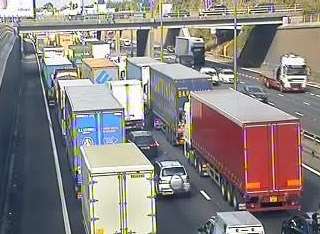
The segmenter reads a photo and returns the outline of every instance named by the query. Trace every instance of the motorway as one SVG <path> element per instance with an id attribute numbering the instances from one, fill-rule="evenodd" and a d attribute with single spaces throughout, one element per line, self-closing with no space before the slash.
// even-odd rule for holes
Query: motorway
<path id="1" fill-rule="evenodd" d="M 39 75 L 33 54 L 24 58 L 24 68 L 21 72 L 21 86 L 17 128 L 18 136 L 14 151 L 15 155 L 11 188 L 10 211 L 9 219 L 7 224 L 8 228 L 6 234 L 29 234 L 46 233 L 50 234 L 65 233 L 58 183 L 49 129 L 49 124 L 42 95 Z M 183 163 L 190 175 L 193 188 L 191 198 L 183 197 L 161 198 L 157 199 L 157 221 L 159 234 L 168 234 L 179 233 L 188 234 L 195 233 L 198 226 L 218 211 L 233 210 L 222 198 L 219 189 L 207 178 L 202 178 L 197 175 L 194 169 L 190 167 L 182 154 L 181 149 L 170 146 L 161 132 L 153 131 L 160 144 L 160 154 L 157 160 L 168 159 L 176 159 Z M 80 234 L 84 233 L 81 221 L 80 203 L 74 198 L 72 180 L 66 158 L 64 145 L 60 133 L 57 121 L 55 109 L 51 109 L 52 122 L 63 183 L 64 192 L 71 229 L 71 233 Z M 279 108 L 288 108 L 290 112 L 303 112 L 305 116 L 315 116 L 317 112 L 317 96 L 320 92 L 311 88 L 307 94 L 285 94 L 280 97 L 278 91 L 268 90 L 271 102 Z M 304 169 L 304 177 L 305 187 L 302 202 L 303 210 L 316 210 L 320 201 L 320 178 Z M 267 234 L 273 234 L 280 233 L 281 222 L 289 216 L 289 212 L 273 212 L 266 214 L 257 214 L 258 218 L 262 221 L 265 226 Z M 317 132 L 316 120 L 309 123 L 309 117 L 303 119 L 304 125 Z M 256 83 L 257 81 L 253 79 L 242 77 L 242 82 L 249 83 Z M 303 103 L 309 102 L 310 106 Z M 207 194 L 207 198 L 201 194 Z"/>
<path id="2" fill-rule="evenodd" d="M 276 107 L 301 119 L 302 123 L 302 127 L 306 130 L 316 135 L 320 135 L 320 89 L 315 88 L 308 86 L 305 93 L 282 93 L 277 90 L 269 89 L 264 89 L 268 95 L 268 97 L 270 104 Z M 241 89 L 241 85 L 247 84 L 263 86 L 262 82 L 258 79 L 259 75 L 255 72 L 249 71 L 245 69 L 240 68 L 239 71 L 240 80 L 240 84 L 239 88 Z M 207 66 L 211 66 L 217 68 L 221 68 L 230 67 L 230 65 L 223 64 L 207 60 Z"/>

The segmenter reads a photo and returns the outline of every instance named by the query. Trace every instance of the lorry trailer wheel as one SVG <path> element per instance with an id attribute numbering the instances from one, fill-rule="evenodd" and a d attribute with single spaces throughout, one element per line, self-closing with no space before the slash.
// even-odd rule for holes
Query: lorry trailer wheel
<path id="1" fill-rule="evenodd" d="M 226 195 L 227 201 L 231 206 L 232 204 L 232 189 L 230 185 L 227 185 L 226 187 L 227 191 L 226 189 Z"/>
<path id="2" fill-rule="evenodd" d="M 224 182 L 225 181 L 222 181 L 221 186 L 221 192 L 224 199 L 226 199 L 226 186 Z"/>
<path id="3" fill-rule="evenodd" d="M 238 202 L 239 204 L 238 200 L 237 193 L 235 190 L 232 195 L 232 205 L 235 209 L 236 210 L 237 210 L 239 209 Z"/>

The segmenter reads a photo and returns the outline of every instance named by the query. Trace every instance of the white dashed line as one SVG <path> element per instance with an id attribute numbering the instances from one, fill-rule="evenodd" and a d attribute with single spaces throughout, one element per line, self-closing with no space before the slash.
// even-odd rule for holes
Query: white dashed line
<path id="1" fill-rule="evenodd" d="M 315 96 L 320 98 L 320 95 L 315 95 Z"/>
<path id="2" fill-rule="evenodd" d="M 205 199 L 209 201 L 211 200 L 211 199 L 207 193 L 205 192 L 206 191 L 200 190 L 200 192 Z"/>
<path id="3" fill-rule="evenodd" d="M 277 94 L 279 95 L 277 96 L 284 97 L 284 95 L 282 94 Z"/>
<path id="4" fill-rule="evenodd" d="M 240 84 L 245 84 L 245 82 L 244 81 L 240 81 Z"/>
<path id="5" fill-rule="evenodd" d="M 302 166 L 306 169 L 310 171 L 320 177 L 320 172 L 307 165 L 303 163 Z"/>
<path id="6" fill-rule="evenodd" d="M 308 92 L 311 96 L 315 96 L 315 94 L 310 92 Z"/>
<path id="7" fill-rule="evenodd" d="M 310 106 L 310 103 L 306 102 L 303 102 L 304 104 Z"/>
<path id="8" fill-rule="evenodd" d="M 271 102 L 268 102 L 269 105 L 274 106 L 275 106 L 275 104 Z"/>
<path id="9" fill-rule="evenodd" d="M 295 112 L 296 115 L 303 117 L 305 115 L 299 112 Z"/>

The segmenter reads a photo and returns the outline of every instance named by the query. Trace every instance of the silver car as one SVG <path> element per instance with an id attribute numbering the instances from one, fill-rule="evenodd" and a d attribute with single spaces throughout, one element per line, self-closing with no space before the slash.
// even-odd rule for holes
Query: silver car
<path id="1" fill-rule="evenodd" d="M 155 161 L 155 187 L 157 195 L 171 195 L 185 193 L 190 194 L 191 190 L 191 186 L 190 182 L 189 177 L 184 167 L 180 162 L 176 161 Z"/>

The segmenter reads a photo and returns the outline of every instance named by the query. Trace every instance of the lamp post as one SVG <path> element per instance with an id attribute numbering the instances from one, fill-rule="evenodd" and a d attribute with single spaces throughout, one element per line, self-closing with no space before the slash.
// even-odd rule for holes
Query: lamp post
<path id="1" fill-rule="evenodd" d="M 160 7 L 159 5 L 160 9 L 159 11 L 160 13 L 160 60 L 162 63 L 164 59 L 163 48 L 163 39 L 164 35 L 162 34 L 164 34 L 163 29 L 163 0 L 160 0 Z"/>
<path id="2" fill-rule="evenodd" d="M 237 68 L 237 8 L 238 0 L 234 0 L 234 37 L 233 50 L 233 62 L 234 80 L 234 89 L 237 90 L 238 75 Z"/>

